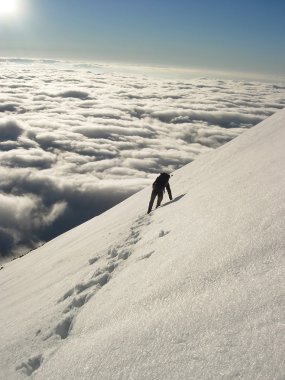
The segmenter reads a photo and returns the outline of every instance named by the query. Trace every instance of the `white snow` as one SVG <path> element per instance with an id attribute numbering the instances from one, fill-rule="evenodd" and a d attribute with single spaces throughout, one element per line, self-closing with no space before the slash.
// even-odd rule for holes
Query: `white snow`
<path id="1" fill-rule="evenodd" d="M 146 214 L 151 188 L 145 189 L 103 214 L 57 238 L 22 258 L 9 263 L 0 272 L 0 298 L 1 312 L 0 379 L 19 379 L 31 376 L 37 379 L 223 379 L 284 379 L 284 322 L 285 182 L 284 170 L 285 154 L 285 110 L 282 110 L 229 143 L 175 172 L 170 182 L 174 198 L 170 203 L 165 195 L 163 206 L 150 214 Z"/>

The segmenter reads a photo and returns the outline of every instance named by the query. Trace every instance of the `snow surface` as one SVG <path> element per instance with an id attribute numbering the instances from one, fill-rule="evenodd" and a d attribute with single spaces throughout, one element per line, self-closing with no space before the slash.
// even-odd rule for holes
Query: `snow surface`
<path id="1" fill-rule="evenodd" d="M 55 239 L 24 257 L 9 263 L 0 271 L 1 379 L 20 379 L 29 376 L 41 379 L 284 379 L 284 280 L 285 224 L 284 173 L 285 151 L 285 110 L 282 110 L 229 143 L 176 171 L 170 181 L 174 198 L 170 203 L 165 197 L 163 206 L 150 214 L 146 214 L 151 188 L 145 189 L 103 214 Z"/>

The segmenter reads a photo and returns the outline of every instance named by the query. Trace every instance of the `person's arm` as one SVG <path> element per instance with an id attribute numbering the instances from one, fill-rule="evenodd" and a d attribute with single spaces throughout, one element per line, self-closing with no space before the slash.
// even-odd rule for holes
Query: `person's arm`
<path id="1" fill-rule="evenodd" d="M 172 195 L 169 183 L 166 184 L 166 189 L 168 193 L 169 199 L 172 200 Z"/>

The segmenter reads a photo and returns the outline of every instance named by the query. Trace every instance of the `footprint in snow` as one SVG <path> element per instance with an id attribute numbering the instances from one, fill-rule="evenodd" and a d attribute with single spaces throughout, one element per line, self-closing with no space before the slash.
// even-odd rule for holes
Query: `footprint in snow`
<path id="1" fill-rule="evenodd" d="M 92 265 L 96 262 L 98 261 L 99 257 L 97 256 L 94 257 L 89 259 L 89 264 Z"/>
<path id="2" fill-rule="evenodd" d="M 87 294 L 86 294 L 79 297 L 74 297 L 73 299 L 66 308 L 66 309 L 62 312 L 67 313 L 73 309 L 78 309 L 88 302 L 88 301 L 91 297 L 91 295 Z"/>
<path id="3" fill-rule="evenodd" d="M 138 259 L 141 260 L 147 259 L 151 257 L 154 252 L 155 254 L 155 251 L 151 251 L 151 252 L 145 255 Z"/>
<path id="4" fill-rule="evenodd" d="M 110 256 L 112 258 L 114 258 L 118 256 L 118 252 L 117 248 L 111 247 L 110 249 L 109 247 L 108 254 L 107 252 L 108 256 Z"/>
<path id="5" fill-rule="evenodd" d="M 163 237 L 170 233 L 170 231 L 166 231 L 162 230 L 159 232 L 159 237 Z"/>
<path id="6" fill-rule="evenodd" d="M 43 361 L 43 356 L 41 355 L 37 355 L 30 358 L 25 362 L 22 363 L 16 367 L 16 370 L 28 376 L 31 376 L 41 365 Z"/>
<path id="7" fill-rule="evenodd" d="M 77 294 L 81 293 L 86 290 L 92 287 L 101 287 L 103 286 L 109 281 L 110 277 L 109 273 L 103 273 L 92 279 L 89 280 L 89 281 L 77 284 L 74 288 L 74 293 Z"/>
<path id="8" fill-rule="evenodd" d="M 93 275 L 92 278 L 96 277 L 104 273 L 105 272 L 112 273 L 118 265 L 118 262 L 116 261 L 110 261 L 105 267 L 97 269 Z"/>
<path id="9" fill-rule="evenodd" d="M 85 282 L 79 283 L 65 293 L 58 301 L 58 303 L 60 303 L 64 301 L 68 298 L 74 295 L 77 295 L 92 287 L 98 288 L 98 289 L 105 285 L 110 279 L 111 278 L 110 274 L 112 270 L 113 266 L 111 265 L 109 266 L 108 267 L 109 271 L 103 272 L 100 270 L 96 271 L 93 275 L 91 279 Z"/>
<path id="10" fill-rule="evenodd" d="M 51 334 L 52 335 L 57 335 L 62 339 L 66 339 L 68 336 L 72 328 L 73 316 L 74 315 L 70 315 L 59 322 L 53 330 Z"/>
<path id="11" fill-rule="evenodd" d="M 57 304 L 58 303 L 60 303 L 64 301 L 68 298 L 74 294 L 74 288 L 73 288 L 69 290 L 58 300 Z"/>
<path id="12" fill-rule="evenodd" d="M 128 241 L 129 245 L 134 245 L 139 241 L 141 240 L 140 236 L 140 232 L 133 228 L 131 231 L 131 232 L 128 238 L 127 239 L 127 243 Z"/>
<path id="13" fill-rule="evenodd" d="M 47 340 L 53 336 L 57 336 L 58 337 L 62 340 L 66 339 L 69 335 L 72 328 L 73 320 L 74 316 L 75 315 L 71 314 L 70 315 L 61 320 L 53 329 L 51 329 L 43 339 L 44 341 Z"/>

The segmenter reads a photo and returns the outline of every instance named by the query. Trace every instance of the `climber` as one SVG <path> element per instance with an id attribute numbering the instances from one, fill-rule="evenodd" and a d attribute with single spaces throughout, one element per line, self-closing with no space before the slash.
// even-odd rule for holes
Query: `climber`
<path id="1" fill-rule="evenodd" d="M 157 197 L 157 203 L 156 208 L 160 206 L 163 198 L 163 194 L 165 190 L 166 189 L 168 193 L 169 199 L 172 200 L 172 195 L 169 183 L 170 175 L 166 173 L 161 173 L 156 179 L 153 184 L 152 186 L 153 188 L 150 201 L 149 203 L 148 212 L 149 213 L 151 212 L 155 198 Z"/>

